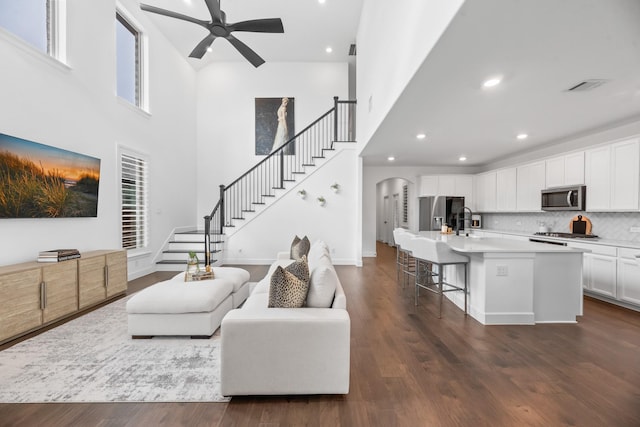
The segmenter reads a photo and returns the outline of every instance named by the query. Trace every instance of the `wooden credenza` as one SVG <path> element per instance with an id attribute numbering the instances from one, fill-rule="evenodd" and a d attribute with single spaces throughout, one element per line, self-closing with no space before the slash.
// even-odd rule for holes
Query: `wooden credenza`
<path id="1" fill-rule="evenodd" d="M 53 263 L 45 263 L 31 262 L 0 267 L 0 340 L 1 344 L 75 313 L 125 293 L 127 289 L 127 258 L 125 250 L 102 250 L 83 253 L 81 258 Z"/>

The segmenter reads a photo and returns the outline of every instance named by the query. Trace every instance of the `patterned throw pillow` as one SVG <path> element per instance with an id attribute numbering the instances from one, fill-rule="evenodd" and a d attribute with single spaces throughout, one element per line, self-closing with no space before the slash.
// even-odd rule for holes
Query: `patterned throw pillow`
<path id="1" fill-rule="evenodd" d="M 268 307 L 289 308 L 296 308 L 303 307 L 306 300 L 309 287 L 309 271 L 305 256 L 302 259 L 291 264 L 285 268 L 278 266 L 270 278 L 269 299 Z"/>
<path id="2" fill-rule="evenodd" d="M 290 254 L 290 258 L 296 260 L 300 259 L 304 255 L 308 255 L 311 246 L 309 240 L 306 235 L 302 240 L 296 235 L 291 245 Z"/>

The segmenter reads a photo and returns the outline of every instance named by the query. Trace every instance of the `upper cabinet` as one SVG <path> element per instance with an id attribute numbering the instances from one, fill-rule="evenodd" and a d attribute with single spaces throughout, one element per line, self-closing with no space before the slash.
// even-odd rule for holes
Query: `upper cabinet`
<path id="1" fill-rule="evenodd" d="M 420 177 L 420 197 L 431 196 L 461 196 L 465 197 L 465 204 L 470 207 L 473 203 L 473 176 L 469 175 L 426 175 Z"/>
<path id="2" fill-rule="evenodd" d="M 626 140 L 598 147 L 585 151 L 585 183 L 587 187 L 587 193 L 586 202 L 588 211 L 636 211 L 640 208 L 639 203 L 640 175 L 640 142 L 637 138 Z"/>
<path id="3" fill-rule="evenodd" d="M 472 207 L 472 210 L 480 212 L 496 212 L 496 171 L 489 171 L 491 172 L 482 173 L 475 176 L 475 187 L 474 196 L 475 206 Z"/>
<path id="4" fill-rule="evenodd" d="M 496 210 L 499 211 L 506 212 L 515 211 L 517 206 L 517 198 L 516 194 L 517 188 L 517 169 L 515 168 L 509 168 L 498 170 L 496 173 Z"/>
<path id="5" fill-rule="evenodd" d="M 517 167 L 516 192 L 516 206 L 518 211 L 541 211 L 541 190 L 545 188 L 545 162 L 542 161 Z"/>
<path id="6" fill-rule="evenodd" d="M 546 160 L 545 184 L 545 188 L 557 187 L 562 186 L 584 184 L 585 154 L 583 151 L 560 156 Z"/>

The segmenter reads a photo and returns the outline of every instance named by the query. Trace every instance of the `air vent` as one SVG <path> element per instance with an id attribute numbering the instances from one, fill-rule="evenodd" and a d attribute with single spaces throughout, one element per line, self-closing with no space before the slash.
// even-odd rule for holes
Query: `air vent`
<path id="1" fill-rule="evenodd" d="M 356 44 L 351 44 L 349 48 L 349 56 L 356 56 Z"/>
<path id="2" fill-rule="evenodd" d="M 591 90 L 600 86 L 608 81 L 604 79 L 590 79 L 581 82 L 566 90 L 569 91 L 584 91 Z"/>

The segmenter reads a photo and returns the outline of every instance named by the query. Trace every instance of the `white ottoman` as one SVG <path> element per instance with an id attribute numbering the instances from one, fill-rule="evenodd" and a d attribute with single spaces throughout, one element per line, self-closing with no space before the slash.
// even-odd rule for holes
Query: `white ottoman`
<path id="1" fill-rule="evenodd" d="M 142 338 L 161 335 L 185 335 L 193 337 L 210 337 L 219 326 L 224 315 L 233 308 L 232 295 L 234 285 L 232 281 L 221 278 L 211 280 L 188 282 L 173 280 L 169 280 L 155 284 L 133 295 L 126 304 L 128 319 L 128 332 L 134 338 Z"/>
<path id="2" fill-rule="evenodd" d="M 238 308 L 248 297 L 250 293 L 250 286 L 248 282 L 250 278 L 250 273 L 243 269 L 235 267 L 212 267 L 214 278 L 213 280 L 220 279 L 230 280 L 233 285 L 232 298 L 233 308 Z M 170 280 L 180 281 L 184 282 L 185 273 L 179 273 Z"/>

